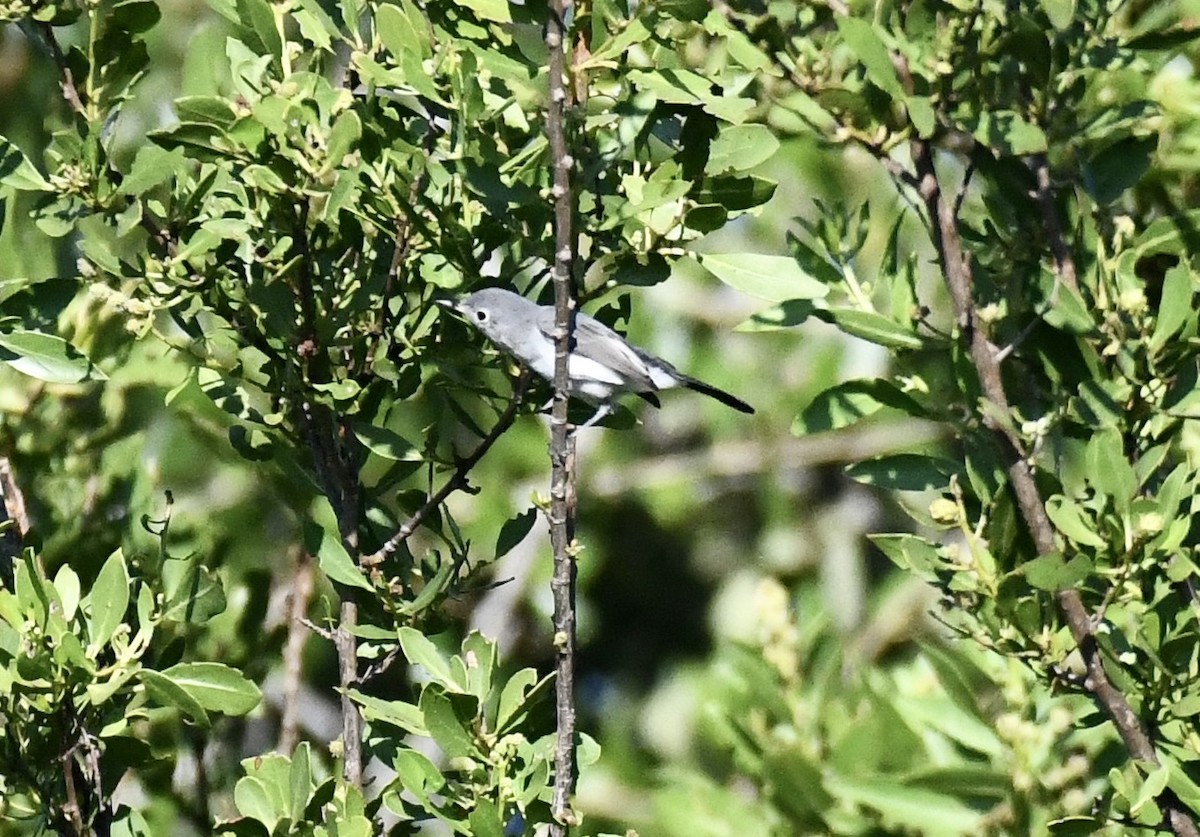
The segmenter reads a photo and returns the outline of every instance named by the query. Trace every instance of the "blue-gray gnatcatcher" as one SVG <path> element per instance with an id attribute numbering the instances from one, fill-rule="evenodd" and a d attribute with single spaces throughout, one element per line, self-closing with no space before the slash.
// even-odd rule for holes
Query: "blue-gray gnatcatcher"
<path id="1" fill-rule="evenodd" d="M 656 406 L 661 406 L 656 394 L 659 390 L 682 386 L 700 392 L 744 413 L 753 414 L 753 408 L 733 395 L 680 372 L 672 365 L 633 346 L 609 327 L 579 311 L 575 318 L 574 341 L 568 363 L 570 394 L 596 406 L 596 412 L 582 427 L 588 427 L 614 411 L 614 399 L 622 393 L 634 393 Z M 542 306 L 513 292 L 498 288 L 488 288 L 469 295 L 455 302 L 445 301 L 440 303 L 458 312 L 493 342 L 535 373 L 548 380 L 553 381 L 555 312 L 553 306 Z"/>

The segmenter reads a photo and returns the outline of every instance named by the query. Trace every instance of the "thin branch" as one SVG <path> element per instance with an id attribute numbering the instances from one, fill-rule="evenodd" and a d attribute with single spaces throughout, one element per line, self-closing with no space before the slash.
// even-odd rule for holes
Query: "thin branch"
<path id="1" fill-rule="evenodd" d="M 72 749 L 68 751 L 60 757 L 60 762 L 65 784 L 66 802 L 61 809 L 73 833 L 81 837 L 85 833 L 83 820 L 75 782 L 76 774 Z"/>
<path id="2" fill-rule="evenodd" d="M 307 618 L 300 618 L 299 623 L 313 633 L 327 640 L 332 640 L 334 635 L 332 631 L 321 627 L 317 625 Z"/>
<path id="3" fill-rule="evenodd" d="M 71 69 L 64 53 L 57 41 L 52 25 L 40 21 L 37 25 L 37 31 L 45 41 L 61 77 L 60 84 L 64 99 L 69 103 L 73 110 L 81 114 L 86 114 L 86 109 L 78 90 Z"/>
<path id="4" fill-rule="evenodd" d="M 968 192 L 970 184 L 977 169 L 975 158 L 969 158 L 967 163 L 953 201 L 953 213 L 955 218 L 959 217 Z"/>
<path id="5" fill-rule="evenodd" d="M 1079 290 L 1075 261 L 1066 240 L 1055 203 L 1050 169 L 1046 154 L 1040 153 L 1032 156 L 1030 162 L 1036 181 L 1036 187 L 1034 195 L 1040 209 L 1054 259 L 1056 280 L 1060 281 L 1077 294 Z"/>
<path id="6" fill-rule="evenodd" d="M 350 690 L 358 682 L 357 659 L 357 643 L 354 631 L 357 627 L 358 606 L 352 595 L 342 599 L 339 610 L 339 624 L 334 636 L 334 645 L 337 652 L 339 680 L 341 695 L 340 705 L 343 725 L 342 744 L 343 773 L 347 782 L 357 788 L 362 788 L 362 717 L 350 694 Z"/>
<path id="7" fill-rule="evenodd" d="M 423 168 L 410 184 L 405 214 L 398 221 L 394 242 L 392 258 L 385 281 L 375 327 L 375 331 L 380 339 L 387 333 L 391 323 L 390 303 L 395 295 L 395 290 L 403 268 L 407 262 L 411 252 L 414 227 L 413 219 L 414 207 L 428 180 L 428 170 Z M 431 126 L 425 145 L 426 156 L 431 155 L 436 135 Z"/>
<path id="8" fill-rule="evenodd" d="M 579 820 L 571 805 L 577 779 L 574 685 L 576 631 L 576 545 L 574 537 L 576 504 L 575 436 L 568 422 L 569 381 L 568 364 L 576 311 L 572 280 L 577 245 L 573 230 L 574 200 L 570 178 L 574 161 L 568 152 L 564 124 L 567 110 L 572 106 L 570 88 L 565 77 L 566 26 L 571 0 L 548 0 L 549 14 L 545 38 L 549 53 L 549 101 L 547 107 L 547 130 L 553 173 L 554 223 L 555 353 L 550 453 L 552 467 L 549 523 L 554 562 L 551 584 L 554 607 L 553 620 L 556 657 L 556 734 L 551 835 L 563 837 Z"/>
<path id="9" fill-rule="evenodd" d="M 343 545 L 351 556 L 358 553 L 358 528 L 361 517 L 361 501 L 355 442 L 350 419 L 345 416 L 335 416 L 329 408 L 309 400 L 307 392 L 301 392 L 298 413 L 301 432 L 309 446 L 319 484 L 334 511 Z M 333 637 L 338 659 L 339 684 L 341 695 L 343 776 L 355 788 L 362 788 L 362 741 L 363 719 L 349 692 L 357 684 L 358 670 L 356 630 L 358 622 L 357 591 L 339 586 L 340 603 L 338 627 Z M 294 244 L 297 268 L 295 293 L 300 313 L 296 352 L 302 375 L 301 385 L 305 390 L 313 384 L 312 363 L 323 356 L 318 334 L 316 299 L 307 231 L 308 205 L 301 203 L 295 225 Z"/>
<path id="10" fill-rule="evenodd" d="M 392 649 L 382 658 L 377 662 L 368 667 L 359 678 L 360 684 L 364 684 L 370 681 L 384 673 L 401 657 L 403 649 L 398 645 Z"/>
<path id="11" fill-rule="evenodd" d="M 1055 205 L 1048 162 L 1044 154 L 1034 154 L 1029 161 L 1037 184 L 1032 196 L 1037 201 L 1048 236 L 1054 262 L 1054 279 L 1050 294 L 1034 317 L 1009 344 L 999 351 L 997 360 L 1002 361 L 1019 347 L 1041 323 L 1044 315 L 1056 305 L 1060 289 L 1064 284 L 1078 294 L 1077 272 L 1073 256 L 1066 242 Z"/>
<path id="12" fill-rule="evenodd" d="M 470 455 L 456 462 L 455 472 L 439 490 L 429 497 L 427 501 L 400 526 L 397 530 L 378 550 L 362 559 L 360 563 L 365 567 L 376 566 L 397 550 L 416 530 L 434 510 L 438 508 L 453 492 L 467 488 L 470 472 L 514 421 L 523 402 L 525 392 L 530 381 L 530 372 L 522 371 L 515 384 L 512 399 L 491 430 Z"/>
<path id="13" fill-rule="evenodd" d="M 3 528 L 0 532 L 0 585 L 12 592 L 15 588 L 15 563 L 18 559 L 22 550 L 24 539 L 28 534 L 30 526 L 23 494 L 16 482 L 7 456 L 1 456 L 0 461 L 0 507 L 0 524 Z"/>
<path id="14" fill-rule="evenodd" d="M 305 618 L 313 590 L 313 573 L 311 557 L 307 552 L 300 551 L 289 595 L 289 614 L 287 640 L 283 652 L 283 672 L 282 707 L 278 751 L 286 755 L 291 753 L 299 741 L 300 714 L 299 695 L 302 682 L 303 651 L 308 637 L 305 622 Z"/>

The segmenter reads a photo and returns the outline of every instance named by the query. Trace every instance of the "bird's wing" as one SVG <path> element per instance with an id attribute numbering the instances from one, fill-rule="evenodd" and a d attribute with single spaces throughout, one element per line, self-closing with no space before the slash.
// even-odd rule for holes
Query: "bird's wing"
<path id="1" fill-rule="evenodd" d="M 572 353 L 571 376 L 576 377 L 587 377 L 607 383 L 616 384 L 635 392 L 653 392 L 658 388 L 651 376 L 651 371 L 640 354 L 612 329 L 586 314 L 577 312 L 574 333 L 575 344 Z M 548 339 L 554 340 L 554 308 L 545 307 L 540 310 L 538 320 L 539 328 Z"/>

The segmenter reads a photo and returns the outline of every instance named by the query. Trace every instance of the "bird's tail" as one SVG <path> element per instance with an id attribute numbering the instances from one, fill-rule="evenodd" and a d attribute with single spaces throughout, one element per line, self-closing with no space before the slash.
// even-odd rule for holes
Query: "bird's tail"
<path id="1" fill-rule="evenodd" d="M 694 378 L 678 373 L 678 382 L 688 388 L 711 397 L 732 408 L 746 414 L 754 414 L 756 410 L 748 404 L 735 396 L 716 387 Z"/>
<path id="2" fill-rule="evenodd" d="M 683 386 L 711 397 L 732 408 L 746 414 L 754 414 L 755 410 L 750 405 L 733 395 L 712 385 L 691 377 L 681 372 L 669 363 L 639 350 L 635 349 L 646 363 L 652 381 L 659 388 L 664 389 L 676 386 Z M 657 399 L 651 399 L 646 394 L 638 393 L 657 406 Z"/>

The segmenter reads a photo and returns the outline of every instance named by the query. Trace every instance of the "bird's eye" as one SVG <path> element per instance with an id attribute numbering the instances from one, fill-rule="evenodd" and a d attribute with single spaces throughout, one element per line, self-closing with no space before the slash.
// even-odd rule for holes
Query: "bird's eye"
<path id="1" fill-rule="evenodd" d="M 482 323 L 487 321 L 489 316 L 487 311 L 483 310 L 476 310 L 475 315 L 477 320 Z"/>

